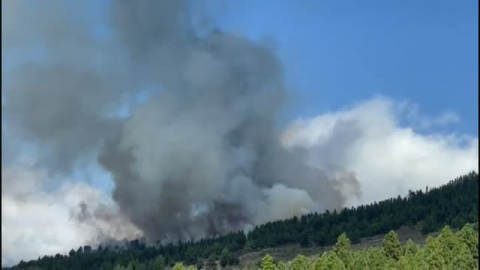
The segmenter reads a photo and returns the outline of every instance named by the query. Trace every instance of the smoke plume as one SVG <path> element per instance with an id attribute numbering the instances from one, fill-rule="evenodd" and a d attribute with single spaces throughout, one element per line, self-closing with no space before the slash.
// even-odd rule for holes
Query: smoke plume
<path id="1" fill-rule="evenodd" d="M 123 214 L 151 240 L 164 239 L 171 240 L 197 238 L 241 229 L 266 221 L 310 212 L 341 207 L 346 201 L 348 186 L 353 187 L 353 194 L 358 193 L 358 183 L 353 175 L 341 168 L 329 171 L 307 165 L 305 151 L 283 148 L 277 132 L 277 122 L 286 94 L 282 65 L 273 51 L 242 36 L 233 35 L 217 29 L 197 31 L 196 18 L 204 18 L 203 11 L 189 1 L 175 0 L 149 1 L 114 1 L 105 7 L 106 17 L 99 18 L 85 11 L 90 5 L 53 0 L 47 2 L 7 1 L 1 2 L 7 18 L 2 19 L 3 46 L 12 53 L 35 55 L 29 59 L 18 58 L 5 72 L 3 113 L 9 130 L 36 146 L 36 155 L 51 175 L 67 175 L 91 157 L 98 157 L 98 163 L 114 177 L 113 198 Z M 74 218 L 78 222 L 95 219 L 82 203 L 80 214 Z M 93 26 L 102 23 L 109 28 L 99 35 Z"/>
<path id="2" fill-rule="evenodd" d="M 151 241 L 170 241 L 203 237 L 251 227 L 260 223 L 310 212 L 368 203 L 399 195 L 406 195 L 409 190 L 439 185 L 471 170 L 478 170 L 478 137 L 430 132 L 432 126 L 449 124 L 460 120 L 456 115 L 448 112 L 438 118 L 424 117 L 417 110 L 386 98 L 375 98 L 341 110 L 295 121 L 282 133 L 277 122 L 288 97 L 282 65 L 273 50 L 243 36 L 231 34 L 216 28 L 204 5 L 192 0 L 39 1 L 6 0 L 2 4 L 2 266 L 68 251 L 81 245 L 115 242 L 144 236 Z M 95 173 L 94 182 L 87 183 L 81 176 Z M 114 185 L 110 195 L 106 182 Z M 407 126 L 401 124 L 407 118 Z"/>

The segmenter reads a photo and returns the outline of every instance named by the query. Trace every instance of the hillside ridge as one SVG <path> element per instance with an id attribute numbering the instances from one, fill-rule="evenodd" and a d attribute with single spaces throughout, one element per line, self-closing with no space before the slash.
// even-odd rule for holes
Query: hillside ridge
<path id="1" fill-rule="evenodd" d="M 478 173 L 471 172 L 438 187 L 432 188 L 426 192 L 421 190 L 411 191 L 404 197 L 400 196 L 371 204 L 323 213 L 314 213 L 292 218 L 270 222 L 257 226 L 246 234 L 242 232 L 233 232 L 223 236 L 204 239 L 194 242 L 189 242 L 159 246 L 147 246 L 138 240 L 129 241 L 124 248 L 116 247 L 100 247 L 94 250 L 88 246 L 72 249 L 68 255 L 45 256 L 36 260 L 21 263 L 11 269 L 24 269 L 35 266 L 45 269 L 106 269 L 112 269 L 116 265 L 126 265 L 135 260 L 146 265 L 153 264 L 157 258 L 161 257 L 165 264 L 171 266 L 180 261 L 188 265 L 204 265 L 224 257 L 225 265 L 236 265 L 245 254 L 270 248 L 293 246 L 297 245 L 302 248 L 331 246 L 335 244 L 339 235 L 345 232 L 353 245 L 360 244 L 361 240 L 385 234 L 392 230 L 416 227 L 419 232 L 425 235 L 439 230 L 446 225 L 455 228 L 461 228 L 465 223 L 478 223 Z"/>

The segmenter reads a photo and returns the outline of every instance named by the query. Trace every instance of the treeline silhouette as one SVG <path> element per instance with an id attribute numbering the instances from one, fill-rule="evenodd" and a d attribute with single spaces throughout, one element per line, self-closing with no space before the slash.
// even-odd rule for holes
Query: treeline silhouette
<path id="1" fill-rule="evenodd" d="M 93 251 L 90 246 L 80 247 L 76 251 L 72 249 L 68 255 L 47 256 L 27 262 L 22 261 L 11 269 L 112 269 L 134 263 L 133 269 L 160 269 L 173 266 L 178 262 L 182 262 L 186 265 L 194 265 L 198 268 L 211 268 L 218 262 L 223 266 L 239 264 L 238 256 L 244 253 L 270 247 L 278 247 L 283 245 L 298 244 L 305 247 L 314 245 L 318 246 L 333 245 L 342 233 L 346 233 L 353 244 L 357 243 L 362 238 L 386 233 L 404 226 L 421 226 L 421 232 L 425 234 L 436 231 L 447 225 L 453 228 L 460 228 L 467 223 L 478 224 L 478 173 L 472 172 L 439 187 L 424 190 L 412 191 L 405 197 L 398 197 L 366 205 L 344 209 L 340 211 L 327 211 L 323 213 L 314 213 L 288 219 L 271 222 L 257 226 L 246 234 L 242 232 L 233 232 L 223 236 L 165 245 L 148 246 L 138 240 L 129 241 L 124 247 L 99 247 Z"/>

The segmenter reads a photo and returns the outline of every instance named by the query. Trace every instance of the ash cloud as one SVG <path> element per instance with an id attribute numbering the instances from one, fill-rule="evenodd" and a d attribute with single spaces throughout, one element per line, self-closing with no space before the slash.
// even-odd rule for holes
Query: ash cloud
<path id="1" fill-rule="evenodd" d="M 288 151 L 282 147 L 275 131 L 276 122 L 285 94 L 282 65 L 272 51 L 241 37 L 218 31 L 212 32 L 203 37 L 195 36 L 185 14 L 190 7 L 188 2 L 174 1 L 131 7 L 132 2 L 117 2 L 114 19 L 121 38 L 129 41 L 125 43 L 134 62 L 143 62 L 147 59 L 156 59 L 146 63 L 144 76 L 155 74 L 151 81 L 156 81 L 166 87 L 142 106 L 134 110 L 115 140 L 110 142 L 98 158 L 102 165 L 115 176 L 116 189 L 113 196 L 120 206 L 147 235 L 153 238 L 177 237 L 186 238 L 204 236 L 210 233 L 223 233 L 266 220 L 327 208 L 340 207 L 345 200 L 325 173 L 307 166 L 301 154 Z M 169 13 L 158 22 L 157 14 L 151 10 Z M 277 204 L 278 198 L 283 198 L 288 207 Z M 137 33 L 152 33 L 141 36 Z"/>
<path id="2" fill-rule="evenodd" d="M 20 47 L 28 51 L 28 44 L 36 44 L 44 49 L 46 60 L 21 60 L 5 74 L 8 79 L 3 86 L 6 102 L 2 109 L 10 129 L 36 145 L 38 157 L 51 175 L 70 174 L 78 162 L 97 154 L 100 165 L 112 175 L 115 183 L 113 198 L 123 214 L 151 240 L 164 239 L 174 240 L 196 238 L 245 228 L 253 224 L 313 211 L 338 208 L 344 205 L 347 197 L 358 191 L 356 179 L 343 168 L 327 170 L 308 166 L 304 150 L 283 148 L 275 126 L 286 96 L 282 65 L 273 51 L 246 38 L 215 30 L 197 33 L 194 18 L 203 18 L 203 13 L 189 1 L 168 0 L 158 1 L 128 1 L 118 0 L 106 7 L 106 21 L 99 22 L 80 12 L 84 7 L 72 7 L 61 1 L 48 1 L 41 4 L 24 1 L 3 1 L 2 6 L 11 16 L 2 22 L 6 49 Z M 91 213 L 84 204 L 72 218 L 79 222 L 95 222 L 102 213 Z M 102 39 L 93 34 L 91 24 L 103 23 L 109 26 L 110 37 Z M 145 103 L 134 102 L 146 88 L 153 89 Z M 128 118 L 119 114 L 121 110 L 129 111 Z M 349 192 L 345 185 L 353 187 L 354 193 Z"/>

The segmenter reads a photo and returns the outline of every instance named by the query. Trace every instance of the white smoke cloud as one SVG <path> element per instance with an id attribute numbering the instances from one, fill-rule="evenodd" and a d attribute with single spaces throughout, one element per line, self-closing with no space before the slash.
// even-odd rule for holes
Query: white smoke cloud
<path id="1" fill-rule="evenodd" d="M 29 166 L 17 166 L 2 169 L 2 267 L 15 264 L 22 260 L 26 261 L 47 255 L 64 254 L 83 245 L 96 245 L 108 240 L 116 240 L 131 239 L 139 236 L 140 232 L 122 216 L 109 196 L 83 182 L 63 181 L 60 187 L 49 191 L 49 178 L 46 171 Z"/>
<path id="2" fill-rule="evenodd" d="M 299 216 L 315 211 L 321 211 L 319 205 L 312 200 L 307 192 L 303 190 L 285 187 L 284 185 L 276 184 L 272 188 L 265 191 L 267 198 L 266 202 L 259 206 L 260 210 L 256 220 L 256 224 L 261 224 L 269 221 L 286 219 L 296 215 Z"/>
<path id="3" fill-rule="evenodd" d="M 292 123 L 285 131 L 282 138 L 283 144 L 290 148 L 303 148 L 309 151 L 310 161 L 313 166 L 332 169 L 341 168 L 354 172 L 360 184 L 360 198 L 351 197 L 347 204 L 354 205 L 369 203 L 394 196 L 407 194 L 408 190 L 424 189 L 428 186 L 438 186 L 463 174 L 473 170 L 478 171 L 478 139 L 465 135 L 438 133 L 420 134 L 410 127 L 399 125 L 400 120 L 404 117 L 409 117 L 411 122 L 413 113 L 409 115 L 402 103 L 381 96 L 342 110 L 324 114 L 308 119 L 300 119 Z M 423 123 L 436 123 L 451 119 L 453 114 L 444 114 L 440 117 L 430 118 L 416 114 Z"/>
<path id="4" fill-rule="evenodd" d="M 359 184 L 354 191 L 346 190 L 345 194 L 359 193 L 360 197 L 351 196 L 346 205 L 355 205 L 373 202 L 401 194 L 405 195 L 408 190 L 438 186 L 462 174 L 473 170 L 477 171 L 478 157 L 477 149 L 478 138 L 449 134 L 420 134 L 411 128 L 401 126 L 398 121 L 405 115 L 399 115 L 397 109 L 402 104 L 386 98 L 374 98 L 352 107 L 307 119 L 295 120 L 283 133 L 281 139 L 284 147 L 308 150 L 310 165 L 329 171 L 334 178 L 335 170 L 353 172 Z M 21 260 L 35 259 L 39 256 L 68 252 L 72 248 L 87 244 L 97 244 L 106 239 L 120 239 L 140 236 L 140 231 L 118 213 L 116 205 L 108 195 L 82 182 L 64 181 L 60 188 L 50 191 L 45 191 L 48 175 L 46 171 L 29 166 L 2 168 L 2 265 L 10 265 Z M 278 183 L 258 194 L 248 178 L 233 179 L 230 191 L 224 193 L 232 195 L 224 202 L 256 201 L 258 196 L 265 196 L 260 205 L 252 205 L 247 211 L 255 213 L 255 224 L 323 210 L 303 189 L 290 188 Z M 250 159 L 245 153 L 239 153 L 237 157 L 247 165 Z M 349 181 L 343 176 L 340 181 Z M 345 189 L 353 186 L 346 184 Z M 343 182 L 337 184 L 342 187 Z"/>

